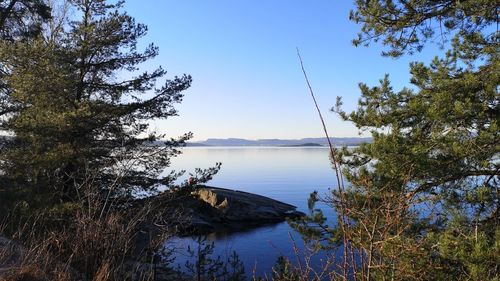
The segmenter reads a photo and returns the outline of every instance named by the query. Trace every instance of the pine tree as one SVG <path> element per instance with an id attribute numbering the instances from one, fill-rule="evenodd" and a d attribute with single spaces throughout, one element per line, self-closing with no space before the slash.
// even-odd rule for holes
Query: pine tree
<path id="1" fill-rule="evenodd" d="M 10 40 L 8 41 L 18 40 L 23 38 L 35 36 L 41 32 L 42 27 L 42 23 L 50 19 L 51 17 L 51 9 L 44 0 L 2 0 L 0 3 L 0 38 L 3 40 Z"/>
<path id="2" fill-rule="evenodd" d="M 489 53 L 496 52 L 495 47 L 498 42 L 497 28 L 499 11 L 498 2 L 494 0 L 467 0 L 463 1 L 445 0 L 431 1 L 409 0 L 389 0 L 385 1 L 375 0 L 356 0 L 356 9 L 351 11 L 350 19 L 362 26 L 357 38 L 352 41 L 355 46 L 362 45 L 367 46 L 371 43 L 381 41 L 383 45 L 388 46 L 388 50 L 382 52 L 383 55 L 397 57 L 407 53 L 411 54 L 421 51 L 427 42 L 436 42 L 443 48 L 450 39 L 461 41 L 462 47 L 474 45 L 475 47 L 470 50 L 470 55 L 476 56 L 485 52 Z"/>
<path id="3" fill-rule="evenodd" d="M 347 240 L 347 251 L 353 250 L 358 258 L 350 259 L 346 265 L 356 272 L 359 280 L 494 280 L 500 275 L 500 168 L 499 164 L 500 142 L 500 101 L 499 96 L 500 74 L 498 18 L 499 7 L 497 1 L 381 1 L 356 1 L 357 9 L 351 12 L 351 19 L 362 24 L 361 32 L 354 43 L 368 45 L 379 40 L 390 48 L 382 54 L 395 57 L 422 50 L 428 40 L 438 39 L 442 47 L 450 43 L 450 49 L 443 58 L 435 58 L 429 65 L 419 62 L 410 64 L 412 88 L 393 90 L 388 75 L 375 87 L 360 83 L 361 96 L 357 110 L 349 113 L 341 111 L 341 99 L 334 109 L 344 120 L 352 122 L 361 130 L 372 132 L 373 142 L 354 149 L 343 149 L 333 158 L 340 162 L 349 185 L 345 192 L 337 191 L 322 200 L 334 207 L 344 219 L 339 219 L 337 227 L 327 228 L 321 218 L 296 224 L 307 235 L 311 221 L 321 224 L 321 234 L 340 246 L 344 236 Z"/>
<path id="4" fill-rule="evenodd" d="M 44 1 L 36 0 L 11 0 L 9 1 L 0 1 L 0 40 L 12 42 L 34 37 L 40 34 L 43 23 L 51 19 L 51 9 Z M 0 100 L 4 100 L 6 95 L 11 94 L 3 78 L 5 74 L 5 69 L 0 66 Z M 7 114 L 13 110 L 13 108 L 3 106 L 0 112 L 0 116 Z"/>
<path id="5" fill-rule="evenodd" d="M 42 34 L 32 39 L 16 42 L 2 41 L 0 48 L 0 62 L 7 71 L 3 79 L 10 89 L 9 94 L 2 97 L 0 111 L 9 110 L 9 114 L 3 116 L 0 127 L 14 137 L 5 139 L 1 152 L 2 185 L 12 194 L 16 191 L 33 204 L 37 202 L 46 206 L 56 202 L 77 202 L 81 193 L 78 187 L 91 180 L 103 198 L 132 198 L 136 192 L 154 193 L 160 185 L 169 185 L 175 175 L 159 176 L 178 152 L 175 148 L 189 138 L 190 134 L 164 142 L 157 142 L 165 136 L 149 130 L 149 122 L 154 119 L 164 119 L 177 114 L 174 105 L 182 100 L 182 92 L 191 85 L 191 77 L 186 75 L 165 81 L 162 86 L 156 87 L 157 82 L 167 74 L 161 67 L 151 72 L 138 72 L 138 65 L 155 57 L 158 53 L 158 48 L 151 44 L 141 52 L 137 46 L 138 40 L 147 33 L 146 26 L 136 23 L 132 17 L 120 10 L 123 3 L 109 4 L 102 0 L 80 0 L 72 2 L 80 19 L 68 22 L 65 30 L 54 36 L 46 36 Z"/>

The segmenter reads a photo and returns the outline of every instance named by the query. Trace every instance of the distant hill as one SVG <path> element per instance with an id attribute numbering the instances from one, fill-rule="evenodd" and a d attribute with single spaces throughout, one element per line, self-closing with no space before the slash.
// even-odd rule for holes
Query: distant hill
<path id="1" fill-rule="evenodd" d="M 304 144 L 290 145 L 280 145 L 280 147 L 323 147 L 323 145 L 315 143 L 302 143 Z"/>
<path id="2" fill-rule="evenodd" d="M 201 143 L 193 142 L 187 142 L 186 145 L 188 147 L 204 147 L 211 146 L 206 144 Z"/>
<path id="3" fill-rule="evenodd" d="M 327 146 L 328 144 L 327 138 L 314 138 L 292 139 L 266 139 L 250 140 L 238 138 L 229 138 L 225 139 L 211 138 L 204 141 L 194 142 L 188 142 L 187 146 Z M 329 138 L 333 145 L 340 146 L 354 146 L 363 143 L 371 142 L 371 138 L 353 137 L 348 137 L 346 138 Z"/>
<path id="4" fill-rule="evenodd" d="M 211 138 L 204 141 L 192 142 L 186 142 L 186 147 L 198 147 L 221 146 L 261 146 L 284 147 L 315 147 L 328 146 L 327 138 L 314 138 L 292 139 L 266 139 L 250 140 L 238 138 L 229 138 L 225 139 Z M 356 146 L 362 143 L 368 143 L 372 141 L 372 138 L 368 137 L 349 137 L 345 138 L 329 138 L 334 146 Z M 145 145 L 163 145 L 164 141 L 155 141 Z M 3 140 L 7 140 L 11 138 L 10 136 L 0 135 L 0 142 Z"/>

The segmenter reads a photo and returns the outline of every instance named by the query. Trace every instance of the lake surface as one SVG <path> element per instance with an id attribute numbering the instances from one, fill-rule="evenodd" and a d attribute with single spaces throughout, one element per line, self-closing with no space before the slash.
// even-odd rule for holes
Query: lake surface
<path id="1" fill-rule="evenodd" d="M 326 194 L 328 190 L 337 188 L 335 174 L 331 167 L 328 149 L 323 147 L 294 147 L 290 148 L 280 147 L 189 147 L 183 149 L 183 154 L 172 160 L 172 169 L 179 170 L 194 171 L 194 168 L 205 168 L 214 166 L 216 162 L 222 162 L 222 169 L 207 185 L 244 191 L 262 195 L 297 206 L 300 211 L 307 213 L 307 201 L 310 193 L 316 190 L 321 194 Z M 251 275 L 254 270 L 258 275 L 262 276 L 271 272 L 271 268 L 280 255 L 294 258 L 292 236 L 301 248 L 300 236 L 285 222 L 237 233 L 214 233 L 208 236 L 208 240 L 215 243 L 215 254 L 224 258 L 229 256 L 233 251 L 237 252 L 244 264 L 246 273 Z M 183 266 L 186 261 L 187 245 L 194 246 L 193 240 L 189 238 L 177 238 L 173 243 L 177 248 L 177 263 Z M 335 218 L 335 213 L 330 207 L 318 205 L 333 224 Z"/>

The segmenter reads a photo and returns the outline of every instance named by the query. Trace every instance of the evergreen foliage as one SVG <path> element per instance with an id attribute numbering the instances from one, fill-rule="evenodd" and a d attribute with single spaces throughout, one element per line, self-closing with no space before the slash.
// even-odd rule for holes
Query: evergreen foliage
<path id="1" fill-rule="evenodd" d="M 0 1 L 0 40 L 13 42 L 35 37 L 41 33 L 43 23 L 44 23 L 51 19 L 51 9 L 44 1 L 34 0 L 11 0 L 7 1 Z M 6 74 L 2 63 L 0 63 L 0 100 L 3 100 L 5 96 L 10 95 L 10 90 L 5 83 L 3 78 Z M 2 116 L 9 113 L 9 109 L 2 106 L 0 110 L 0 115 Z"/>
<path id="2" fill-rule="evenodd" d="M 462 42 L 464 46 L 474 46 L 471 55 L 479 55 L 488 49 L 493 52 L 498 40 L 497 28 L 499 17 L 499 3 L 494 0 L 467 0 L 463 1 L 447 0 L 428 1 L 414 0 L 355 0 L 357 10 L 351 10 L 350 19 L 362 26 L 357 38 L 353 41 L 354 45 L 363 45 L 367 46 L 372 42 L 380 42 L 390 48 L 382 53 L 384 55 L 397 57 L 402 55 L 406 52 L 411 53 L 421 51 L 428 41 L 440 43 L 441 47 L 452 37 Z"/>
<path id="3" fill-rule="evenodd" d="M 174 105 L 182 101 L 182 92 L 190 86 L 192 78 L 188 75 L 165 80 L 166 72 L 162 67 L 141 73 L 139 66 L 158 55 L 158 48 L 152 44 L 139 51 L 138 42 L 147 32 L 147 28 L 122 11 L 123 0 L 111 4 L 104 0 L 72 0 L 65 3 L 64 9 L 72 9 L 71 18 L 67 17 L 66 10 L 55 11 L 52 19 L 48 3 L 43 1 L 0 1 L 0 15 L 5 21 L 0 27 L 3 36 L 0 40 L 1 91 L 0 98 L 0 234 L 11 238 L 26 247 L 26 264 L 36 269 L 34 276 L 40 280 L 153 280 L 157 271 L 158 253 L 165 241 L 176 231 L 175 226 L 179 219 L 179 199 L 191 190 L 184 188 L 179 192 L 161 192 L 162 188 L 172 188 L 174 180 L 182 173 L 163 174 L 171 159 L 179 153 L 178 149 L 191 134 L 164 141 L 165 136 L 152 130 L 149 125 L 152 120 L 168 118 L 177 114 Z M 218 171 L 218 166 L 206 170 L 196 169 L 190 187 L 207 180 Z M 24 270 L 22 266 L 10 272 L 14 278 L 23 278 Z"/>
<path id="4" fill-rule="evenodd" d="M 291 224 L 304 234 L 306 241 L 330 251 L 337 246 L 344 248 L 344 278 L 370 280 L 500 280 L 500 111 L 499 4 L 495 0 L 438 1 L 400 0 L 355 0 L 357 9 L 351 13 L 351 19 L 362 24 L 361 31 L 354 43 L 365 45 L 380 40 L 388 49 L 382 54 L 395 57 L 420 51 L 430 40 L 451 48 L 446 55 L 429 63 L 415 62 L 410 67 L 412 87 L 393 90 L 388 75 L 376 87 L 360 84 L 361 96 L 358 109 L 350 113 L 342 112 L 340 99 L 334 110 L 345 120 L 353 122 L 359 129 L 371 131 L 374 142 L 332 153 L 333 164 L 341 166 L 349 186 L 322 198 L 313 193 L 309 202 L 311 216 Z M 122 250 L 114 245 L 128 245 L 153 212 L 153 206 L 130 227 L 131 212 L 126 207 L 107 214 L 110 204 L 121 207 L 138 194 L 155 195 L 161 185 L 169 187 L 178 174 L 160 176 L 189 134 L 159 144 L 164 136 L 150 130 L 149 121 L 177 115 L 174 105 L 182 100 L 182 92 L 191 85 L 191 77 L 187 75 L 164 81 L 160 87 L 155 85 L 167 75 L 162 68 L 139 73 L 139 65 L 157 56 L 158 48 L 151 44 L 142 51 L 138 51 L 138 40 L 146 34 L 147 28 L 122 11 L 123 2 L 110 4 L 103 0 L 72 0 L 76 18 L 63 22 L 59 30 L 43 30 L 43 23 L 51 19 L 49 6 L 42 0 L 0 0 L 0 129 L 3 135 L 0 145 L 0 215 L 9 210 L 11 223 L 18 223 L 14 209 L 31 214 L 40 209 L 51 209 L 45 213 L 55 220 L 42 220 L 43 227 L 64 230 L 64 244 L 57 235 L 46 244 L 47 253 L 67 258 L 69 264 L 81 270 L 91 278 L 99 273 L 107 262 L 123 268 L 123 259 L 133 256 L 133 249 Z M 212 258 L 213 246 L 200 239 L 197 251 L 189 250 L 198 261 L 186 265 L 198 278 L 244 279 L 244 270 L 237 256 L 231 256 L 226 263 Z M 303 278 L 286 259 L 280 259 L 272 277 L 283 281 Z M 336 227 L 329 227 L 321 212 L 313 208 L 316 201 L 323 201 L 340 211 Z M 79 231 L 81 237 L 105 237 L 109 244 L 100 252 L 95 250 L 99 243 L 85 238 L 79 246 L 72 238 Z M 68 213 L 78 213 L 79 223 L 60 228 L 50 225 L 63 220 Z M 209 179 L 216 169 L 197 173 L 203 176 L 196 181 Z M 87 213 L 81 212 L 82 202 L 94 202 Z M 43 232 L 38 230 L 28 235 L 34 236 Z M 121 231 L 120 240 L 112 235 Z"/>
<path id="5" fill-rule="evenodd" d="M 8 41 L 18 40 L 23 38 L 35 36 L 41 32 L 42 28 L 42 23 L 50 19 L 51 17 L 51 9 L 45 1 L 41 0 L 2 0 L 0 3 L 0 38 L 3 40 L 10 40 Z"/>
<path id="6" fill-rule="evenodd" d="M 498 280 L 500 273 L 500 253 L 499 249 L 500 213 L 500 101 L 499 97 L 500 75 L 498 16 L 498 1 L 382 1 L 356 1 L 357 9 L 351 13 L 351 18 L 363 26 L 354 44 L 365 44 L 379 40 L 390 48 L 382 54 L 396 57 L 421 50 L 428 40 L 435 41 L 436 31 L 440 32 L 439 41 L 444 47 L 446 36 L 452 37 L 449 51 L 441 58 L 435 58 L 429 65 L 417 61 L 410 66 L 412 88 L 393 90 L 388 75 L 375 87 L 360 83 L 361 96 L 358 109 L 350 113 L 342 111 L 340 98 L 334 109 L 344 120 L 352 122 L 361 130 L 371 132 L 374 141 L 354 149 L 343 148 L 331 158 L 342 166 L 345 178 L 349 186 L 318 200 L 329 204 L 339 212 L 338 225 L 332 228 L 326 226 L 319 213 L 294 225 L 309 238 L 320 235 L 318 239 L 327 240 L 349 252 L 344 258 L 348 260 L 342 266 L 355 273 L 357 278 L 363 280 Z"/>
<path id="7" fill-rule="evenodd" d="M 215 246 L 214 242 L 208 242 L 206 236 L 198 236 L 195 241 L 197 245 L 194 249 L 188 246 L 188 254 L 190 259 L 194 259 L 194 262 L 189 260 L 185 262 L 185 267 L 190 276 L 193 276 L 193 280 L 199 281 L 206 280 L 233 281 L 239 281 L 246 280 L 244 265 L 243 264 L 236 252 L 234 252 L 224 260 L 219 256 L 215 257 L 213 253 Z"/>
<path id="8" fill-rule="evenodd" d="M 160 177 L 161 172 L 169 165 L 170 158 L 179 153 L 175 148 L 189 138 L 190 134 L 162 143 L 157 141 L 165 137 L 150 130 L 149 123 L 152 119 L 164 119 L 177 114 L 174 105 L 182 100 L 182 92 L 191 85 L 191 77 L 186 75 L 165 81 L 162 86 L 155 86 L 167 73 L 161 67 L 148 72 L 138 72 L 138 65 L 155 57 L 159 49 L 151 43 L 143 52 L 138 50 L 137 41 L 147 33 L 146 26 L 136 23 L 133 18 L 120 10 L 123 3 L 109 4 L 102 0 L 78 0 L 71 2 L 76 11 L 75 19 L 64 23 L 64 28 L 48 36 L 41 34 L 35 37 L 13 42 L 6 40 L 0 42 L 0 62 L 6 72 L 2 80 L 9 89 L 0 99 L 2 116 L 0 128 L 13 137 L 4 138 L 0 153 L 3 188 L 8 189 L 10 194 L 17 192 L 32 204 L 48 205 L 59 202 L 77 202 L 82 194 L 78 187 L 91 181 L 103 198 L 125 199 L 130 198 L 137 192 L 154 193 L 160 185 L 169 185 L 176 174 Z"/>

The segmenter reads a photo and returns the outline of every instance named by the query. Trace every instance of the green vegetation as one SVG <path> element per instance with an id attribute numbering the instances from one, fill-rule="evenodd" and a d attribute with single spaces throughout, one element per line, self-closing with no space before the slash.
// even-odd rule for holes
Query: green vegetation
<path id="1" fill-rule="evenodd" d="M 169 208 L 168 202 L 186 192 L 159 193 L 158 187 L 171 188 L 179 173 L 161 174 L 191 134 L 159 143 L 165 137 L 149 129 L 149 122 L 154 119 L 164 119 L 177 114 L 174 105 L 182 100 L 182 91 L 190 86 L 191 77 L 187 75 L 164 81 L 165 70 L 158 68 L 150 72 L 139 72 L 139 65 L 158 55 L 158 48 L 152 44 L 141 51 L 137 47 L 138 40 L 146 34 L 147 28 L 122 11 L 122 0 L 110 5 L 103 0 L 79 0 L 71 1 L 51 12 L 46 1 L 0 1 L 0 28 L 2 36 L 0 43 L 1 84 L 0 93 L 0 127 L 3 133 L 0 149 L 0 233 L 16 240 L 28 249 L 21 267 L 11 272 L 11 278 L 46 280 L 151 280 L 154 276 L 153 266 L 159 261 L 156 251 L 175 230 L 171 223 L 179 213 Z M 216 172 L 215 168 L 208 171 L 198 170 L 191 183 L 202 182 Z M 0 262 L 9 261 L 9 253 L 0 253 Z M 138 200 L 138 196 L 149 196 L 148 200 Z"/>
<path id="2" fill-rule="evenodd" d="M 194 249 L 188 247 L 189 258 L 194 259 L 194 262 L 186 261 L 185 268 L 187 268 L 187 272 L 197 281 L 207 280 L 232 281 L 236 281 L 245 280 L 245 272 L 243 264 L 239 259 L 239 257 L 235 251 L 224 261 L 219 257 L 221 256 L 214 257 L 213 253 L 215 246 L 214 242 L 208 243 L 206 236 L 198 236 L 196 240 L 197 247 Z"/>
<path id="3" fill-rule="evenodd" d="M 13 41 L 38 36 L 42 30 L 42 24 L 48 21 L 51 17 L 51 9 L 45 1 L 39 0 L 9 0 L 0 2 L 0 38 L 3 40 Z"/>
<path id="4" fill-rule="evenodd" d="M 183 196 L 188 189 L 162 194 L 157 189 L 161 186 L 171 188 L 179 173 L 162 174 L 190 134 L 162 143 L 162 137 L 147 126 L 152 119 L 164 119 L 177 114 L 174 105 L 182 100 L 182 92 L 190 86 L 191 76 L 176 77 L 156 86 L 167 73 L 161 68 L 148 72 L 139 72 L 139 65 L 157 56 L 158 48 L 151 44 L 142 52 L 138 50 L 137 41 L 146 34 L 147 28 L 122 11 L 122 1 L 112 5 L 103 0 L 73 0 L 55 13 L 41 0 L 0 0 L 0 129 L 3 134 L 0 145 L 0 233 L 21 243 L 25 248 L 23 264 L 10 272 L 7 280 L 156 280 L 156 264 L 171 253 L 160 254 L 158 250 L 164 241 L 175 232 L 174 226 L 165 223 L 165 216 L 175 217 L 178 211 L 168 203 Z M 279 260 L 272 275 L 273 280 L 342 280 L 500 280 L 500 112 L 499 3 L 493 0 L 439 1 L 402 0 L 357 0 L 351 19 L 362 26 L 354 45 L 366 45 L 379 41 L 389 48 L 382 55 L 397 57 L 418 52 L 437 37 L 442 47 L 450 47 L 445 55 L 429 63 L 415 62 L 410 65 L 412 87 L 394 91 L 387 76 L 376 87 L 360 84 L 361 96 L 358 109 L 350 113 L 342 111 L 340 98 L 334 111 L 363 130 L 371 130 L 373 141 L 352 149 L 332 150 L 332 165 L 349 183 L 323 198 L 314 192 L 309 201 L 312 215 L 291 224 L 301 232 L 312 253 L 322 250 L 334 253 L 339 247 L 343 252 L 342 260 L 328 261 L 322 272 L 315 271 L 309 262 L 297 265 L 284 258 Z M 241 280 L 245 271 L 236 254 L 226 262 L 212 257 L 213 245 L 200 238 L 198 250 L 188 249 L 196 261 L 185 265 L 197 280 Z M 328 225 L 321 212 L 313 208 L 317 201 L 324 201 L 338 212 L 337 225 Z M 186 187 L 209 180 L 218 167 L 198 173 Z M 0 253 L 0 264 L 18 253 Z M 68 6 L 75 10 L 70 20 L 66 14 Z M 138 199 L 138 195 L 147 195 L 149 199 Z"/>
<path id="5" fill-rule="evenodd" d="M 161 184 L 169 185 L 173 177 L 158 177 L 164 168 L 168 166 L 170 157 L 178 153 L 174 148 L 186 140 L 189 134 L 163 145 L 147 145 L 163 137 L 148 129 L 148 121 L 157 118 L 165 118 L 177 114 L 172 105 L 181 101 L 183 91 L 191 84 L 191 77 L 185 76 L 166 81 L 160 88 L 155 85 L 166 73 L 161 67 L 150 72 L 137 73 L 137 65 L 158 55 L 158 48 L 151 44 L 142 52 L 137 51 L 137 40 L 146 34 L 146 26 L 136 23 L 129 15 L 118 11 L 121 5 L 111 5 L 101 1 L 76 1 L 74 5 L 81 20 L 61 23 L 63 27 L 29 39 L 15 42 L 3 41 L 0 50 L 0 59 L 6 71 L 3 80 L 9 89 L 8 93 L 1 98 L 2 111 L 10 111 L 2 119 L 0 126 L 15 137 L 5 139 L 1 153 L 2 161 L 0 169 L 5 173 L 2 178 L 10 192 L 25 193 L 27 197 L 45 206 L 50 203 L 79 201 L 79 191 L 76 187 L 92 178 L 97 192 L 109 198 L 129 199 L 137 191 L 152 192 Z"/>
<path id="6" fill-rule="evenodd" d="M 372 131 L 373 141 L 352 150 L 334 151 L 334 166 L 340 167 L 349 185 L 324 198 L 312 197 L 313 201 L 324 201 L 336 209 L 339 215 L 338 226 L 327 228 L 320 212 L 315 211 L 310 219 L 295 225 L 306 237 L 323 241 L 327 238 L 332 244 L 343 246 L 345 254 L 343 259 L 344 279 L 350 272 L 356 274 L 350 278 L 361 280 L 497 280 L 500 276 L 500 184 L 500 132 L 499 128 L 500 112 L 499 92 L 500 76 L 498 17 L 498 3 L 494 1 L 356 1 L 358 10 L 351 12 L 351 18 L 363 26 L 355 44 L 368 43 L 379 40 L 390 49 L 382 54 L 395 57 L 421 50 L 425 41 L 439 35 L 443 40 L 451 37 L 451 48 L 443 58 L 436 58 L 428 65 L 418 61 L 410 65 L 412 87 L 394 91 L 387 76 L 375 88 L 360 83 L 361 95 L 358 110 L 351 113 L 342 112 L 340 98 L 334 110 L 345 120 L 352 122 L 360 129 Z"/>

